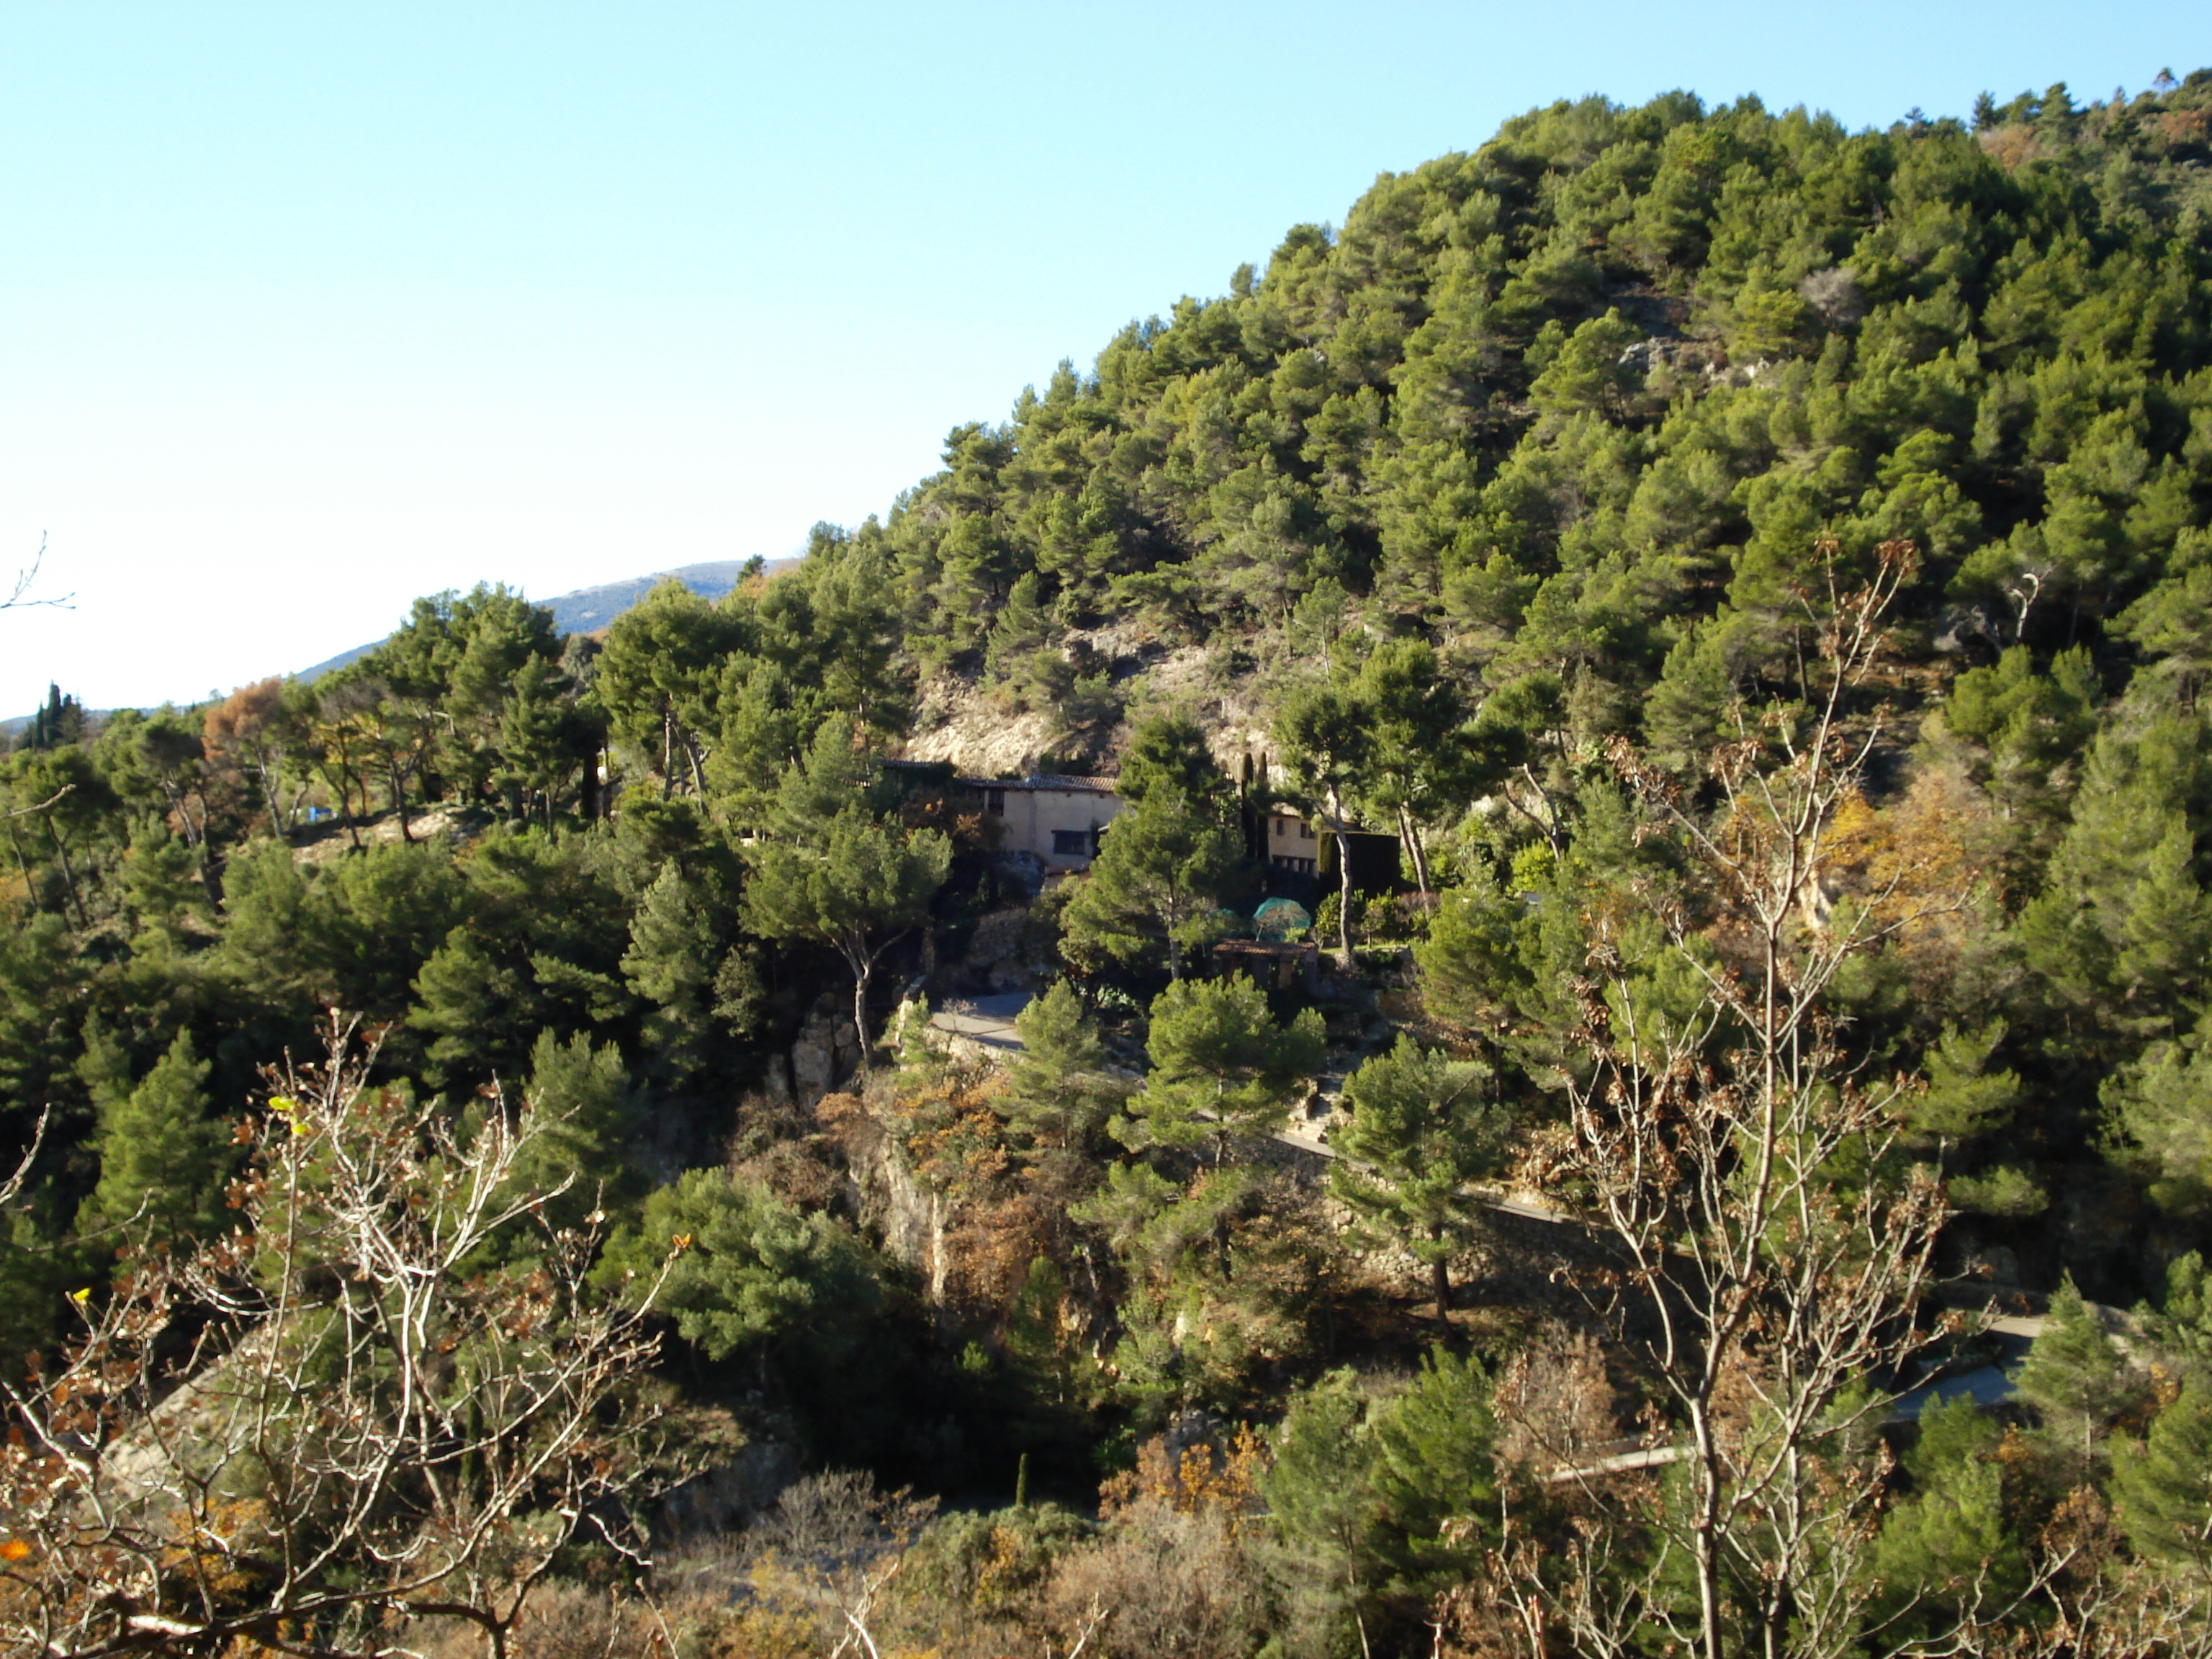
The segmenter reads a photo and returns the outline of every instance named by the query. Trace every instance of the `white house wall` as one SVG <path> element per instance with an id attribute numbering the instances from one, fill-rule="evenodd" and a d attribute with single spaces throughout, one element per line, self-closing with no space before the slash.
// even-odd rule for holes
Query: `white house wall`
<path id="1" fill-rule="evenodd" d="M 1091 861 L 1095 832 L 1127 808 L 1118 795 L 1099 789 L 1066 789 L 1009 782 L 1003 785 L 987 783 L 977 786 L 985 791 L 987 819 L 999 826 L 1002 850 L 1033 854 L 1048 870 L 1085 870 Z M 1073 850 L 1063 838 L 1080 836 L 1080 851 Z"/>

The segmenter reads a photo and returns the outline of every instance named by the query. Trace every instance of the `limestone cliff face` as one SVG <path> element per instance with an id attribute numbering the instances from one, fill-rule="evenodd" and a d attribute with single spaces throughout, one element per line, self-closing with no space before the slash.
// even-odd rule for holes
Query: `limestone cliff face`
<path id="1" fill-rule="evenodd" d="M 943 1304 L 948 1265 L 945 1243 L 945 1215 L 943 1197 L 916 1179 L 899 1140 L 868 1094 L 832 1093 L 819 1099 L 813 1110 L 844 1156 L 857 1218 L 863 1229 L 878 1239 L 885 1254 L 915 1273 L 925 1286 L 933 1307 Z"/>
<path id="2" fill-rule="evenodd" d="M 1207 734 L 1209 746 L 1227 775 L 1235 778 L 1243 755 L 1269 750 L 1273 700 L 1262 675 L 1229 643 L 1170 646 L 1126 618 L 1096 629 L 1068 630 L 1059 647 L 1073 660 L 1105 672 L 1120 720 L 1074 730 L 1055 711 L 1018 708 L 1008 693 L 957 673 L 939 673 L 918 687 L 912 723 L 902 752 L 906 759 L 949 763 L 965 776 L 1024 776 L 1039 770 L 1068 769 L 1043 764 L 1048 756 L 1085 755 L 1095 772 L 1110 775 L 1129 738 L 1131 726 L 1149 712 L 1170 708 L 1188 714 Z"/>
<path id="3" fill-rule="evenodd" d="M 917 708 L 915 726 L 904 748 L 906 759 L 950 763 L 961 775 L 983 777 L 1022 776 L 1037 769 L 1041 757 L 1052 747 L 1057 724 L 1043 712 L 1013 713 L 989 694 L 964 681 L 942 676 L 924 689 Z"/>

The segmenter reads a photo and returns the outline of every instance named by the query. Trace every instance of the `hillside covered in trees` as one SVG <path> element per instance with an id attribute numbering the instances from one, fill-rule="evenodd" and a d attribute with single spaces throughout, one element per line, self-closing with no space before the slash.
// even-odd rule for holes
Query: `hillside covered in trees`
<path id="1" fill-rule="evenodd" d="M 311 685 L 270 680 L 203 707 L 88 719 L 58 687 L 0 771 L 0 1167 L 9 1168 L 0 1304 L 14 1431 L 0 1455 L 0 1638 L 22 1654 L 678 1651 L 1115 1655 L 2212 1652 L 2212 780 L 2201 697 L 2212 632 L 2212 70 L 2100 105 L 2051 90 L 1875 133 L 1746 103 L 1558 104 L 1369 191 L 1335 228 L 1304 225 L 1214 300 L 1185 299 L 946 440 L 943 471 L 714 603 L 671 582 L 589 637 L 500 588 L 430 597 L 379 647 Z M 1116 777 L 1127 803 L 1088 873 L 1036 890 L 973 796 L 916 759 Z M 1327 966 L 1270 981 L 1207 971 L 1270 893 L 1312 904 Z M 932 1042 L 923 1009 L 1002 987 L 1033 988 L 1011 1059 Z M 1991 1316 L 2041 1318 L 1997 1405 L 1893 1403 L 1996 1358 Z M 1320 827 L 1325 876 L 1266 867 L 1250 830 L 1276 806 Z M 1398 890 L 1352 890 L 1352 829 L 1399 839 Z"/>

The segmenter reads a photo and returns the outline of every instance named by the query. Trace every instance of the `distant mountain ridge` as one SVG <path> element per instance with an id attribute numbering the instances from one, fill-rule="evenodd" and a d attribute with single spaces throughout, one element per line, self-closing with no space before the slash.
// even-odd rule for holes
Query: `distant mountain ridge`
<path id="1" fill-rule="evenodd" d="M 550 609 L 556 629 L 564 635 L 597 632 L 644 598 L 657 584 L 672 578 L 680 580 L 694 592 L 711 601 L 723 598 L 737 586 L 747 561 L 725 560 L 697 563 L 653 572 L 630 579 L 581 588 L 535 602 Z M 375 648 L 381 640 L 363 644 L 299 672 L 295 678 L 307 684 L 348 665 Z M 799 562 L 796 557 L 766 562 L 765 573 L 772 575 Z"/>
<path id="2" fill-rule="evenodd" d="M 556 628 L 562 634 L 597 632 L 640 600 L 658 583 L 672 577 L 709 601 L 718 600 L 734 589 L 747 561 L 726 560 L 696 563 L 659 571 L 623 580 L 582 588 L 537 602 L 552 610 Z M 355 662 L 381 643 L 381 639 L 353 647 L 298 672 L 294 678 L 307 684 Z M 0 750 L 14 741 L 31 720 L 29 714 L 0 718 Z M 765 561 L 763 573 L 771 576 L 798 564 L 798 556 Z M 87 711 L 96 715 L 108 711 Z"/>

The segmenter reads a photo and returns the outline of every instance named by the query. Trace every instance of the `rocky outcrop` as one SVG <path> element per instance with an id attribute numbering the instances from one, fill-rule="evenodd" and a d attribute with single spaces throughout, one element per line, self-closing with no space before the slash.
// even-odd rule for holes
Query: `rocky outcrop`
<path id="1" fill-rule="evenodd" d="M 774 1504 L 783 1491 L 800 1476 L 800 1467 L 793 1445 L 781 1438 L 747 1443 L 728 1459 L 708 1467 L 668 1493 L 661 1505 L 660 1530 L 678 1536 L 703 1536 L 738 1529 Z"/>
<path id="2" fill-rule="evenodd" d="M 1048 970 L 1051 950 L 1049 930 L 1028 907 L 1000 909 L 982 916 L 975 924 L 961 966 L 971 981 L 980 981 L 994 993 L 1027 991 Z"/>
<path id="3" fill-rule="evenodd" d="M 826 993 L 807 1016 L 791 1049 L 788 1085 L 792 1103 L 802 1110 L 809 1109 L 859 1069 L 862 1052 L 850 1014 L 842 1010 L 839 997 Z M 771 1061 L 768 1087 L 772 1097 L 779 1092 L 783 1080 L 775 1075 L 779 1068 Z"/>
<path id="4" fill-rule="evenodd" d="M 916 1179 L 895 1129 L 878 1114 L 878 1105 L 860 1094 L 835 1094 L 825 1097 L 816 1108 L 816 1115 L 829 1129 L 845 1162 L 857 1216 L 863 1227 L 879 1239 L 884 1254 L 915 1273 L 926 1286 L 933 1306 L 942 1304 L 948 1265 L 945 1245 L 945 1207 L 943 1196 Z"/>

